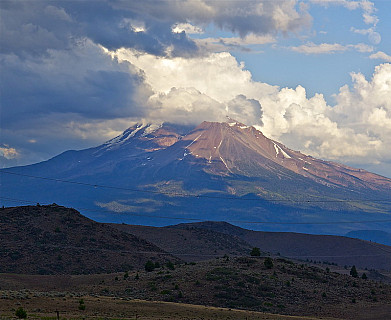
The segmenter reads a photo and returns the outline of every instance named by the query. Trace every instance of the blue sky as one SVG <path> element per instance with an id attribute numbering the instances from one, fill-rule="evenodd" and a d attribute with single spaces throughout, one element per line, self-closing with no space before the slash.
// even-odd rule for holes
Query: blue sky
<path id="1" fill-rule="evenodd" d="M 197 124 L 204 120 L 223 121 L 226 115 L 258 128 L 268 136 L 285 144 L 289 147 L 317 157 L 362 168 L 391 177 L 391 35 L 391 5 L 390 1 L 346 0 L 293 0 L 279 1 L 249 0 L 213 1 L 209 0 L 111 1 L 4 1 L 0 1 L 0 66 L 1 104 L 0 167 L 23 165 L 45 160 L 68 149 L 81 149 L 99 144 L 119 134 L 136 121 L 159 122 L 166 121 Z"/>
<path id="2" fill-rule="evenodd" d="M 376 15 L 379 20 L 376 26 L 376 30 L 381 36 L 381 42 L 375 46 L 366 35 L 357 34 L 351 31 L 351 28 L 362 29 L 367 29 L 368 25 L 364 23 L 361 10 L 349 10 L 336 5 L 330 5 L 326 8 L 319 5 L 312 5 L 309 10 L 313 19 L 313 27 L 302 34 L 307 38 L 289 37 L 279 36 L 275 50 L 272 45 L 254 47 L 254 53 L 248 53 L 236 51 L 232 53 L 240 61 L 245 61 L 246 66 L 252 73 L 255 80 L 269 83 L 274 85 L 294 87 L 300 84 L 306 88 L 309 96 L 318 93 L 323 93 L 330 104 L 334 104 L 333 94 L 338 93 L 340 87 L 346 84 L 351 85 L 350 72 L 362 72 L 367 78 L 371 78 L 373 71 L 379 60 L 369 59 L 370 54 L 349 50 L 333 54 L 303 54 L 286 49 L 292 46 L 299 46 L 308 42 L 319 44 L 324 43 L 338 43 L 344 45 L 363 43 L 373 47 L 374 51 L 390 52 L 391 44 L 391 12 L 391 5 L 385 1 L 373 1 L 377 10 Z M 257 49 L 265 52 L 257 54 Z"/>

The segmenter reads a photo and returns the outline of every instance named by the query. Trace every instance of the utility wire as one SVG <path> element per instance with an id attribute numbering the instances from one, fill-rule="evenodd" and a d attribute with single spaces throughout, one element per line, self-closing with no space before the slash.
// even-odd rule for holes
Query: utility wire
<path id="1" fill-rule="evenodd" d="M 40 176 L 30 175 L 2 170 L 1 169 L 0 173 L 25 177 L 44 180 L 79 185 L 97 188 L 102 188 L 119 190 L 162 195 L 182 197 L 195 198 L 221 199 L 226 200 L 253 201 L 285 202 L 302 203 L 335 203 L 358 202 L 391 202 L 391 199 L 330 199 L 318 200 L 280 199 L 247 198 L 234 197 L 226 196 L 219 196 L 196 194 L 191 194 L 171 192 L 158 191 L 148 190 L 144 190 L 132 188 L 97 184 L 88 183 L 77 181 L 60 179 L 56 178 L 52 178 Z"/>
<path id="2" fill-rule="evenodd" d="M 284 255 L 283 257 L 295 259 L 304 258 L 331 258 L 364 257 L 375 257 L 386 256 L 391 255 L 391 252 L 382 248 L 377 247 L 374 243 L 370 243 L 371 245 L 386 253 L 381 254 L 372 254 L 368 255 L 364 254 L 360 255 L 340 255 L 336 256 L 330 255 L 309 255 L 311 254 L 303 255 Z M 149 251 L 139 251 L 136 253 L 147 254 L 169 255 L 178 256 L 184 256 L 207 257 L 221 257 L 221 254 L 201 254 L 173 252 L 165 251 L 161 252 Z M 32 201 L 17 199 L 2 197 L 0 199 L 4 199 L 24 203 L 33 203 Z M 244 256 L 239 254 L 229 254 L 230 257 L 239 257 Z M 97 211 L 102 212 L 102 210 L 89 210 L 92 211 Z M 192 219 L 197 220 L 201 221 L 201 219 Z M 391 221 L 391 220 L 382 220 L 385 221 Z M 128 253 L 134 253 L 133 251 Z M 122 230 L 124 232 L 128 232 L 123 230 Z M 123 251 L 126 252 L 128 251 Z"/>
<path id="3" fill-rule="evenodd" d="M 269 221 L 259 221 L 237 220 L 232 220 L 226 219 L 225 222 L 231 223 L 254 224 L 262 224 L 285 225 L 330 225 L 347 224 L 370 223 L 376 223 L 391 222 L 391 219 L 377 220 L 341 221 L 303 222 L 291 222 Z M 191 221 L 206 221 L 205 219 L 197 218 L 184 217 L 172 216 L 152 215 L 146 214 L 137 214 L 137 213 L 122 211 L 124 212 L 115 212 L 118 214 L 124 214 L 132 216 L 148 218 L 154 218 L 170 220 Z M 71 207 L 80 211 L 94 212 L 103 213 L 113 213 L 113 211 L 96 209 L 91 208 L 75 207 Z M 0 199 L 6 200 L 11 202 L 31 204 L 36 204 L 36 201 L 32 201 L 12 198 L 4 197 L 0 197 Z M 220 222 L 218 221 L 207 220 L 207 221 Z"/>

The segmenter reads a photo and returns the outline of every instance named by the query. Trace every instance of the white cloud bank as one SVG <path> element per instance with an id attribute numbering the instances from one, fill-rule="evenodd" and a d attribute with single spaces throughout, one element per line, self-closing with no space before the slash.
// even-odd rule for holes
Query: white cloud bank
<path id="1" fill-rule="evenodd" d="M 162 120 L 197 124 L 203 120 L 222 121 L 226 115 L 252 125 L 256 125 L 269 137 L 281 141 L 291 147 L 317 157 L 358 164 L 363 163 L 381 163 L 391 159 L 391 74 L 391 65 L 386 63 L 376 67 L 372 79 L 368 80 L 360 73 L 352 74 L 353 87 L 344 85 L 336 96 L 337 103 L 334 107 L 327 104 L 322 94 L 317 94 L 312 97 L 307 97 L 305 88 L 299 85 L 295 88 L 282 88 L 254 81 L 250 72 L 230 54 L 226 52 L 211 54 L 205 57 L 185 58 L 158 57 L 148 54 L 142 54 L 133 50 L 121 49 L 112 54 L 122 61 L 126 61 L 143 71 L 146 82 L 154 93 L 149 99 L 147 115 L 153 120 Z"/>

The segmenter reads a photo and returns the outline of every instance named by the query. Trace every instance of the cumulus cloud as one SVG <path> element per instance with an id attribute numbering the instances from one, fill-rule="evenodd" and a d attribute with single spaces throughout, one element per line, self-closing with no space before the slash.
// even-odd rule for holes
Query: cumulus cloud
<path id="1" fill-rule="evenodd" d="M 379 51 L 375 53 L 369 56 L 371 57 L 368 58 L 373 59 L 379 59 L 387 62 L 391 62 L 391 56 L 381 51 Z"/>
<path id="2" fill-rule="evenodd" d="M 208 52 L 218 52 L 234 50 L 247 51 L 252 51 L 248 46 L 257 45 L 261 45 L 268 44 L 276 42 L 276 38 L 274 36 L 270 35 L 259 36 L 259 35 L 250 34 L 242 38 L 238 37 L 230 37 L 208 38 L 194 39 L 195 42 L 201 50 Z"/>
<path id="3" fill-rule="evenodd" d="M 177 23 L 172 26 L 172 31 L 175 33 L 179 33 L 184 32 L 188 34 L 200 34 L 204 33 L 204 32 L 203 28 L 196 26 L 193 25 L 189 23 Z"/>
<path id="4" fill-rule="evenodd" d="M 302 45 L 295 47 L 291 47 L 290 50 L 298 52 L 308 54 L 329 54 L 337 52 L 345 51 L 348 49 L 344 46 L 336 43 L 332 44 L 327 43 L 317 44 L 311 42 L 304 45 Z"/>
<path id="5" fill-rule="evenodd" d="M 6 144 L 2 144 L 1 146 L 0 144 L 0 156 L 2 156 L 7 159 L 13 159 L 18 157 L 19 156 L 19 152 L 14 148 L 13 148 Z"/>
<path id="6" fill-rule="evenodd" d="M 390 124 L 391 110 L 391 64 L 383 64 L 376 67 L 372 79 L 368 80 L 360 73 L 352 73 L 353 88 L 346 85 L 342 87 L 336 97 L 337 104 L 332 107 L 327 105 L 322 95 L 316 95 L 310 98 L 306 97 L 305 89 L 299 86 L 295 89 L 283 88 L 275 95 L 261 101 L 264 112 L 263 120 L 265 124 L 264 128 L 269 134 L 291 146 L 313 155 L 323 158 L 341 161 L 349 161 L 356 164 L 367 162 L 386 162 L 391 156 L 389 146 L 391 142 L 391 128 Z"/>
<path id="7" fill-rule="evenodd" d="M 20 152 L 6 144 L 1 144 L 0 147 L 0 166 L 1 168 L 11 166 L 13 166 L 17 164 L 17 160 L 20 156 Z"/>
<path id="8" fill-rule="evenodd" d="M 375 31 L 379 20 L 375 13 L 377 10 L 373 2 L 366 0 L 357 1 L 339 0 L 311 0 L 312 3 L 320 5 L 325 6 L 333 5 L 342 6 L 350 10 L 354 10 L 361 9 L 362 13 L 363 22 L 368 25 L 373 25 L 366 29 L 357 29 L 351 26 L 351 31 L 359 34 L 368 35 L 368 39 L 371 44 L 376 45 L 381 42 L 381 35 Z"/>
<path id="9" fill-rule="evenodd" d="M 158 111 L 159 117 L 175 117 L 175 121 L 184 122 L 193 112 L 198 123 L 202 119 L 221 121 L 223 116 L 228 115 L 245 123 L 257 126 L 268 136 L 284 143 L 293 148 L 318 157 L 352 163 L 385 161 L 391 157 L 387 147 L 391 142 L 389 106 L 391 93 L 390 79 L 390 64 L 385 64 L 377 67 L 372 80 L 368 81 L 360 74 L 352 74 L 353 88 L 343 86 L 336 98 L 338 102 L 336 106 L 329 106 L 321 93 L 308 98 L 305 88 L 298 86 L 294 88 L 281 88 L 252 80 L 250 72 L 229 53 L 214 53 L 204 57 L 196 57 L 189 59 L 156 57 L 146 54 L 142 54 L 129 50 L 122 49 L 113 54 L 121 61 L 125 60 L 144 71 L 146 81 L 155 93 L 151 98 Z"/>
<path id="10" fill-rule="evenodd" d="M 385 63 L 376 67 L 372 78 L 369 82 L 361 73 L 352 73 L 353 87 L 351 90 L 348 86 L 343 86 L 337 96 L 337 104 L 334 109 L 337 114 L 344 114 L 352 113 L 349 117 L 349 121 L 360 126 L 372 125 L 371 131 L 381 136 L 383 129 L 377 129 L 374 122 L 369 121 L 370 118 L 380 120 L 380 116 L 384 116 L 382 121 L 377 121 L 377 124 L 387 123 L 391 112 L 391 102 L 390 98 L 391 90 L 391 64 Z"/>
<path id="11" fill-rule="evenodd" d="M 297 1 L 235 0 L 231 1 L 187 0 L 179 2 L 170 0 L 152 1 L 102 0 L 91 6 L 79 1 L 44 1 L 0 2 L 2 12 L 0 46 L 0 62 L 2 78 L 8 81 L 1 81 L 2 103 L 2 144 L 0 151 L 0 161 L 23 159 L 27 162 L 38 161 L 65 150 L 76 147 L 84 148 L 115 136 L 137 119 L 196 124 L 204 120 L 222 121 L 226 115 L 259 128 L 269 137 L 281 141 L 291 147 L 322 158 L 340 160 L 384 162 L 391 158 L 389 147 L 391 143 L 390 64 L 377 66 L 372 79 L 366 80 L 362 74 L 352 74 L 353 87 L 343 86 L 336 98 L 337 104 L 330 107 L 320 93 L 308 98 L 304 87 L 282 88 L 253 80 L 251 73 L 226 50 L 274 42 L 280 34 L 296 33 L 312 22 L 306 6 Z M 309 43 L 292 48 L 292 50 L 309 54 L 332 53 L 354 50 L 361 52 L 373 52 L 373 47 L 363 44 Z M 342 5 L 352 10 L 362 9 L 364 22 L 372 26 L 368 29 L 351 31 L 371 36 L 373 45 L 380 42 L 375 30 L 377 19 L 373 5 L 367 1 L 337 1 Z M 191 39 L 188 34 L 201 33 L 210 23 L 219 29 L 234 33 L 234 37 Z M 371 55 L 371 59 L 390 61 L 388 55 L 380 51 Z M 316 1 L 334 5 L 336 1 Z M 34 155 L 30 152 L 34 143 Z"/>
<path id="12" fill-rule="evenodd" d="M 151 87 L 153 91 L 158 92 L 168 93 L 172 87 L 181 88 L 195 88 L 200 92 L 207 95 L 220 102 L 226 102 L 233 99 L 240 94 L 256 99 L 257 93 L 265 94 L 275 91 L 277 87 L 259 82 L 254 82 L 250 71 L 246 70 L 244 63 L 239 63 L 234 56 L 227 52 L 211 53 L 206 56 L 187 58 L 186 59 L 179 57 L 172 58 L 168 57 L 157 57 L 150 54 L 141 53 L 134 50 L 121 49 L 111 54 L 121 61 L 127 61 L 144 72 L 145 80 Z"/>
<path id="13" fill-rule="evenodd" d="M 150 61 L 157 60 L 150 67 L 157 67 L 162 61 L 164 73 L 168 71 L 170 61 L 183 61 L 190 57 L 190 63 L 186 67 L 209 60 L 209 67 L 212 73 L 212 63 L 219 61 L 218 57 L 202 58 L 207 50 L 188 37 L 188 34 L 201 32 L 209 23 L 218 28 L 231 31 L 242 37 L 244 43 L 267 42 L 272 38 L 271 34 L 296 32 L 310 23 L 311 18 L 306 9 L 295 1 L 273 2 L 261 0 L 242 1 L 228 1 L 188 0 L 179 2 L 167 0 L 159 1 L 98 1 L 92 6 L 82 1 L 44 1 L 1 1 L 0 38 L 0 48 L 2 128 L 2 142 L 18 146 L 20 157 L 26 162 L 42 160 L 61 151 L 77 146 L 81 148 L 106 139 L 126 128 L 130 121 L 148 116 L 152 118 L 162 118 L 171 107 L 174 113 L 176 101 L 186 101 L 183 105 L 187 110 L 186 116 L 193 112 L 195 119 L 205 118 L 206 105 L 215 106 L 215 120 L 227 106 L 227 102 L 243 92 L 231 95 L 222 102 L 208 95 L 200 84 L 203 80 L 193 83 L 194 76 L 188 73 L 189 83 L 171 84 L 162 91 L 158 86 L 151 90 L 151 85 L 145 78 L 144 67 L 134 67 L 130 62 L 114 60 L 104 51 L 125 48 L 148 54 Z M 251 78 L 232 56 L 227 56 L 233 69 L 240 68 L 242 77 Z M 236 86 L 228 71 L 222 65 L 217 68 L 231 83 L 226 86 Z M 233 39 L 223 41 L 230 46 L 236 46 L 242 39 L 237 36 Z M 203 71 L 197 67 L 198 75 L 205 79 Z M 184 121 L 186 117 L 179 114 L 176 121 Z M 173 74 L 180 74 L 179 70 L 171 70 Z M 34 143 L 34 152 L 30 149 Z"/>
<path id="14" fill-rule="evenodd" d="M 333 5 L 337 5 L 342 6 L 350 10 L 354 10 L 361 9 L 362 11 L 362 15 L 364 23 L 376 25 L 379 21 L 377 16 L 375 15 L 376 9 L 373 2 L 366 0 L 357 1 L 343 0 L 310 0 L 312 3 L 325 6 Z"/>
<path id="15" fill-rule="evenodd" d="M 244 123 L 251 125 L 255 125 L 262 126 L 263 124 L 262 119 L 263 111 L 261 105 L 259 101 L 255 99 L 247 99 L 245 95 L 240 94 L 233 99 L 228 101 L 226 110 L 230 117 Z"/>
<path id="16" fill-rule="evenodd" d="M 343 45 L 336 43 L 332 44 L 328 43 L 314 44 L 316 43 L 309 42 L 309 43 L 295 47 L 289 47 L 293 51 L 298 52 L 306 54 L 333 54 L 339 52 L 343 52 L 349 50 L 356 50 L 360 52 L 371 52 L 375 49 L 372 47 L 362 43 L 357 44 L 353 45 L 354 44 Z"/>
<path id="17" fill-rule="evenodd" d="M 172 87 L 168 93 L 161 92 L 151 97 L 148 119 L 154 121 L 165 121 L 177 123 L 197 125 L 206 119 L 212 119 L 217 121 L 221 121 L 224 119 L 225 109 L 225 105 L 206 95 L 202 93 L 193 87 L 183 88 L 178 88 Z"/>

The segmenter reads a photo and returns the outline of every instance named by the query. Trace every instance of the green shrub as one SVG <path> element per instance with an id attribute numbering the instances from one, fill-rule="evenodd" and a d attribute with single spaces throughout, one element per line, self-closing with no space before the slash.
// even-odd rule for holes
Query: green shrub
<path id="1" fill-rule="evenodd" d="M 265 267 L 268 269 L 274 268 L 273 267 L 273 261 L 270 257 L 266 257 L 268 258 L 265 258 L 264 263 Z"/>
<path id="2" fill-rule="evenodd" d="M 259 256 L 261 255 L 260 248 L 256 247 L 252 248 L 252 249 L 250 253 L 251 256 Z"/>
<path id="3" fill-rule="evenodd" d="M 171 291 L 166 289 L 165 289 L 161 291 L 161 295 L 162 294 L 166 295 L 171 293 Z"/>
<path id="4" fill-rule="evenodd" d="M 166 267 L 171 270 L 175 270 L 175 268 L 174 264 L 170 261 L 169 260 L 166 264 Z"/>
<path id="5" fill-rule="evenodd" d="M 150 272 L 154 270 L 155 269 L 155 265 L 152 261 L 148 260 L 145 265 L 145 270 L 148 272 Z"/>
<path id="6" fill-rule="evenodd" d="M 23 319 L 27 318 L 27 312 L 21 307 L 20 307 L 16 310 L 15 314 L 19 319 Z"/>
<path id="7" fill-rule="evenodd" d="M 356 268 L 355 265 L 353 265 L 350 271 L 350 275 L 355 278 L 359 277 L 358 276 L 358 273 Z"/>
<path id="8" fill-rule="evenodd" d="M 81 310 L 85 310 L 86 308 L 85 303 L 84 305 L 84 301 L 85 300 L 81 299 L 80 298 L 79 303 L 78 309 Z"/>

